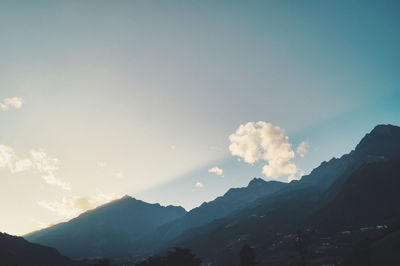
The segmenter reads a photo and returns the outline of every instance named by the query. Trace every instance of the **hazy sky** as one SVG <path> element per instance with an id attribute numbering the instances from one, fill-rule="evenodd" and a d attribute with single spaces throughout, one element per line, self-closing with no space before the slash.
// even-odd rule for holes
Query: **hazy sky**
<path id="1" fill-rule="evenodd" d="M 189 209 L 224 193 L 228 188 L 246 185 L 254 176 L 285 181 L 307 173 L 323 161 L 350 151 L 364 135 L 379 123 L 400 124 L 400 44 L 399 1 L 186 1 L 0 1 L 0 120 L 2 125 L 0 136 L 0 230 L 13 234 L 22 234 L 72 217 L 85 210 L 126 194 L 152 202 L 181 205 Z"/>

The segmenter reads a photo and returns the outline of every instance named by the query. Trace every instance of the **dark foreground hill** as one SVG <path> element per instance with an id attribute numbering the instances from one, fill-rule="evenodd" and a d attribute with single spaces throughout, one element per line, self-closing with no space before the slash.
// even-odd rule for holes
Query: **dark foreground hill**
<path id="1" fill-rule="evenodd" d="M 64 266 L 79 265 L 66 257 L 62 256 L 56 249 L 44 246 L 38 244 L 34 244 L 30 243 L 21 237 L 12 236 L 4 233 L 0 233 L 0 265 L 5 266 Z"/>

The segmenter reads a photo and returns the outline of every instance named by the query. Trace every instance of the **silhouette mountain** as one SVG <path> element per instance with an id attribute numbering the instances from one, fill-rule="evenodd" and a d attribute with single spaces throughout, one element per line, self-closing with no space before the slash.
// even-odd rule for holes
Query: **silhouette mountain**
<path id="1" fill-rule="evenodd" d="M 391 125 L 378 125 L 368 134 L 365 135 L 365 136 L 356 147 L 355 151 L 363 154 L 375 156 L 381 156 L 390 158 L 394 158 L 399 156 L 400 141 L 400 127 Z"/>
<path id="2" fill-rule="evenodd" d="M 0 233 L 0 265 L 7 266 L 55 266 L 53 265 L 63 266 L 78 265 L 66 257 L 62 256 L 56 249 L 44 246 L 38 244 L 34 244 L 30 243 L 21 237 L 12 236 L 4 233 Z"/>
<path id="3" fill-rule="evenodd" d="M 286 187 L 288 183 L 284 183 L 275 181 L 268 181 L 258 178 L 254 178 L 249 183 L 247 187 L 229 189 L 224 195 L 189 211 L 186 215 L 180 218 L 162 226 L 149 235 L 145 236 L 135 248 L 136 252 L 142 254 L 146 254 L 155 250 L 163 246 L 174 239 L 187 230 L 206 224 L 216 219 L 224 217 L 236 211 L 247 207 L 253 202 L 258 199 L 278 192 Z"/>
<path id="4" fill-rule="evenodd" d="M 314 224 L 319 230 L 337 230 L 338 226 L 344 230 L 349 230 L 368 225 L 374 225 L 383 223 L 390 224 L 394 222 L 400 215 L 400 208 L 397 207 L 400 200 L 400 194 L 397 192 L 400 187 L 400 160 L 390 160 L 392 161 L 374 162 L 366 163 L 351 174 L 346 180 L 335 185 L 327 195 L 329 202 L 324 197 L 323 204 L 318 212 L 310 218 L 309 222 Z M 331 193 L 337 191 L 331 200 Z"/>
<path id="5" fill-rule="evenodd" d="M 273 247 L 277 238 L 276 234 L 286 235 L 286 239 L 279 240 L 278 244 L 286 242 L 298 229 L 320 235 L 325 234 L 329 235 L 345 231 L 357 231 L 361 228 L 385 224 L 389 225 L 400 218 L 400 211 L 398 204 L 400 197 L 398 190 L 400 186 L 400 127 L 379 125 L 363 138 L 355 150 L 339 159 L 333 159 L 321 165 L 299 181 L 292 182 L 276 193 L 257 199 L 246 208 L 238 211 L 193 230 L 188 230 L 169 243 L 169 245 L 182 245 L 190 248 L 207 262 L 211 262 L 220 265 L 232 265 L 234 258 L 243 244 L 247 242 L 253 243 L 258 250 L 257 254 L 262 254 L 258 260 L 267 265 L 282 265 L 297 263 L 298 253 L 294 244 L 284 249 L 279 254 Z M 331 256 L 343 256 L 347 251 L 338 248 L 337 254 Z M 295 261 L 290 261 L 287 256 L 294 256 Z M 316 245 L 317 241 L 313 240 L 310 245 Z M 265 250 L 274 250 L 271 254 Z"/>
<path id="6" fill-rule="evenodd" d="M 151 204 L 126 196 L 119 199 L 82 214 L 75 218 L 67 222 L 58 224 L 49 228 L 34 232 L 24 237 L 29 241 L 57 248 L 62 254 L 72 258 L 116 257 L 125 255 L 131 251 L 131 247 L 133 243 L 145 235 L 153 231 L 159 226 L 181 217 L 187 213 L 182 207 L 169 206 L 165 207 L 155 204 Z"/>
<path id="7" fill-rule="evenodd" d="M 191 249 L 206 263 L 217 265 L 235 265 L 240 251 L 244 244 L 249 243 L 255 248 L 256 260 L 260 265 L 295 265 L 299 263 L 299 251 L 296 242 L 300 235 L 304 236 L 305 258 L 312 265 L 338 263 L 348 256 L 353 259 L 351 250 L 359 248 L 362 239 L 376 239 L 384 237 L 384 230 L 378 229 L 400 220 L 400 210 L 397 205 L 400 200 L 398 189 L 400 185 L 400 128 L 392 125 L 378 125 L 362 139 L 353 151 L 339 158 L 335 158 L 323 163 L 300 180 L 286 183 L 253 179 L 247 187 L 231 189 L 225 194 L 186 213 L 183 209 L 171 206 L 173 214 L 157 205 L 151 213 L 140 212 L 141 208 L 122 207 L 113 212 L 115 202 L 82 215 L 68 222 L 33 234 L 26 238 L 36 242 L 56 247 L 64 254 L 74 257 L 82 257 L 107 255 L 116 257 L 129 256 L 143 257 L 164 252 L 174 246 L 183 246 Z M 371 242 L 367 249 L 376 252 L 375 260 L 382 258 L 382 247 L 390 244 L 375 244 Z M 119 201 L 133 201 L 142 206 L 150 205 L 127 197 Z M 392 247 L 397 239 L 397 233 L 387 239 Z M 83 242 L 76 247 L 72 245 L 77 238 Z M 123 216 L 128 208 L 131 214 L 130 218 Z M 351 235 L 344 238 L 342 232 Z M 108 210 L 109 205 L 110 211 L 98 211 L 104 208 Z M 367 232 L 365 228 L 376 228 Z M 157 223 L 152 218 L 158 217 Z"/>
<path id="8" fill-rule="evenodd" d="M 312 170 L 310 174 L 302 177 L 300 181 L 295 181 L 293 182 L 300 186 L 320 186 L 327 190 L 339 177 L 344 177 L 348 175 L 353 171 L 361 166 L 364 162 L 379 161 L 387 159 L 392 159 L 397 156 L 400 148 L 400 127 L 389 125 L 378 125 L 369 133 L 365 135 L 356 147 L 354 151 L 344 155 L 340 158 L 333 158 L 327 162 L 322 162 L 320 166 Z"/>

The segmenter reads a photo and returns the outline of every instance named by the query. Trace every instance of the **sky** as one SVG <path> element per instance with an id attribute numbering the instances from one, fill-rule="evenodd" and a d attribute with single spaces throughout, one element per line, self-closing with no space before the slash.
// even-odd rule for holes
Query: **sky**
<path id="1" fill-rule="evenodd" d="M 20 1 L 0 1 L 0 120 L 2 125 L 0 133 L 0 231 L 20 235 L 72 218 L 82 212 L 126 194 L 153 203 L 181 205 L 188 210 L 225 193 L 229 188 L 244 186 L 254 177 L 287 182 L 309 172 L 323 161 L 350 152 L 363 136 L 379 124 L 400 124 L 400 46 L 398 1 L 180 1 Z"/>

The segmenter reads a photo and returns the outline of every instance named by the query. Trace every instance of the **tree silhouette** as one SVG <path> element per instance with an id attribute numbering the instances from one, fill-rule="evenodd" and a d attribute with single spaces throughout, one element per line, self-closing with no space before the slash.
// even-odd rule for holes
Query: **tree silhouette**
<path id="1" fill-rule="evenodd" d="M 243 266 L 254 266 L 255 264 L 255 260 L 254 249 L 247 244 L 246 244 L 241 248 L 240 253 L 240 265 Z"/>
<path id="2" fill-rule="evenodd" d="M 190 249 L 175 247 L 173 251 L 169 251 L 167 255 L 168 256 L 154 257 L 150 257 L 144 261 L 135 264 L 135 266 L 199 266 L 201 265 L 201 261 L 200 259 L 195 257 L 195 256 Z"/>
<path id="3" fill-rule="evenodd" d="M 90 266 L 109 266 L 111 262 L 109 259 L 102 259 L 98 261 L 93 264 L 88 265 Z"/>

